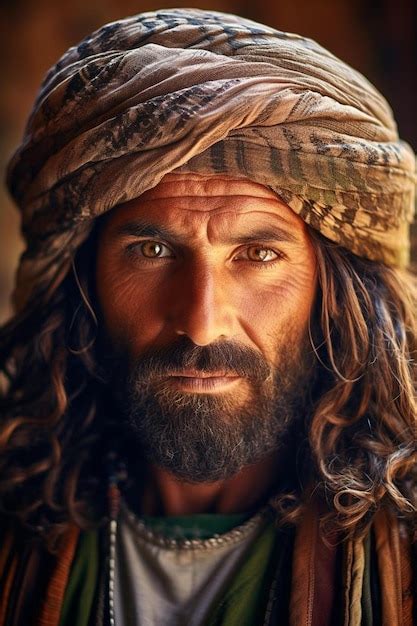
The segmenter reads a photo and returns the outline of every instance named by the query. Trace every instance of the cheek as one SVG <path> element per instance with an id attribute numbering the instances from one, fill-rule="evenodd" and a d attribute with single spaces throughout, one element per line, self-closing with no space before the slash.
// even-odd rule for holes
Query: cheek
<path id="1" fill-rule="evenodd" d="M 256 284 L 244 283 L 241 290 L 241 305 L 245 310 L 250 311 L 253 317 L 265 316 L 269 317 L 273 316 L 277 319 L 288 316 L 308 320 L 316 289 L 316 280 L 314 270 L 310 270 L 303 267 L 291 266 L 289 270 L 272 280 L 258 280 Z"/>
<path id="2" fill-rule="evenodd" d="M 273 280 L 258 280 L 255 288 L 247 283 L 241 286 L 237 308 L 239 312 L 240 322 L 246 333 L 265 353 L 275 352 L 277 342 L 282 342 L 289 332 L 295 336 L 303 336 L 308 324 L 313 306 L 316 290 L 315 265 L 301 264 L 292 264 L 287 270 Z"/>
<path id="3" fill-rule="evenodd" d="M 148 281 L 144 289 L 143 280 L 138 280 L 137 276 L 125 268 L 121 268 L 104 260 L 97 264 L 97 277 L 96 281 L 98 298 L 105 328 L 114 342 L 124 346 L 141 345 L 145 344 L 150 336 L 154 336 L 158 331 L 158 298 L 154 296 L 161 291 L 153 281 Z"/>

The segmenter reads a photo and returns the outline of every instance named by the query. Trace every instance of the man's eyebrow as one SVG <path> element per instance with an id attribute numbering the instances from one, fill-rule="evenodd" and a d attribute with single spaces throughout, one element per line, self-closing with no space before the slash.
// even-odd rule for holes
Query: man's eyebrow
<path id="1" fill-rule="evenodd" d="M 232 235 L 227 239 L 229 243 L 238 244 L 250 243 L 256 241 L 277 241 L 294 243 L 298 241 L 296 236 L 288 231 L 276 225 L 272 225 L 266 227 L 256 228 L 253 230 L 248 229 L 247 233 L 240 235 Z"/>
<path id="2" fill-rule="evenodd" d="M 180 236 L 166 226 L 158 226 L 151 223 L 135 221 L 136 222 L 128 222 L 118 227 L 115 234 L 119 236 L 134 236 L 140 238 L 146 237 L 159 239 L 163 239 L 175 241 L 180 241 Z"/>
<path id="3" fill-rule="evenodd" d="M 248 228 L 246 232 L 241 234 L 229 234 L 219 240 L 221 243 L 240 244 L 250 243 L 258 241 L 277 241 L 293 243 L 298 241 L 297 237 L 286 229 L 276 225 L 269 225 L 252 229 Z M 135 221 L 123 224 L 116 229 L 116 235 L 121 236 L 132 236 L 140 238 L 151 238 L 168 240 L 177 243 L 189 242 L 189 237 L 179 235 L 168 227 L 145 222 Z"/>

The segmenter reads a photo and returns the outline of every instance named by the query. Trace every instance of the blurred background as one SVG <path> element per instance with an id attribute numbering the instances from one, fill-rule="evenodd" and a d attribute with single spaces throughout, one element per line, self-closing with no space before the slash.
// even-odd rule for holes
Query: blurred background
<path id="1" fill-rule="evenodd" d="M 73 0 L 67 3 L 50 0 L 0 0 L 0 171 L 2 177 L 0 196 L 0 323 L 9 317 L 11 311 L 9 301 L 16 265 L 23 245 L 19 233 L 19 216 L 7 194 L 3 181 L 7 161 L 19 141 L 36 92 L 45 72 L 67 48 L 104 23 L 143 11 L 178 6 L 215 9 L 236 13 L 280 29 L 298 33 L 313 38 L 367 76 L 385 95 L 393 108 L 401 136 L 417 151 L 417 0 L 275 0 L 256 2 L 245 0 L 170 1 L 132 0 Z M 417 258 L 417 237 L 414 228 L 413 235 L 414 260 Z"/>

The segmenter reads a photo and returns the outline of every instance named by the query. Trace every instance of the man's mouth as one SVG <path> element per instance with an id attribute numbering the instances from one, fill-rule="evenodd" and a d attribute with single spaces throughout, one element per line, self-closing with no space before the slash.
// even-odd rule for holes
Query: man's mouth
<path id="1" fill-rule="evenodd" d="M 224 388 L 229 387 L 242 378 L 235 373 L 218 371 L 214 372 L 191 370 L 182 370 L 168 375 L 166 379 L 170 385 L 185 391 L 202 392 L 206 393 L 208 392 L 219 391 Z"/>

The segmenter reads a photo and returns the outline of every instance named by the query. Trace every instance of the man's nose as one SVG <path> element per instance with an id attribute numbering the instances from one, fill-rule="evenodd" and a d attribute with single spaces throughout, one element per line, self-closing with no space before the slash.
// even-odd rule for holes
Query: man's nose
<path id="1" fill-rule="evenodd" d="M 173 293 L 174 307 L 170 310 L 174 313 L 172 320 L 176 334 L 187 335 L 196 345 L 205 346 L 221 338 L 230 337 L 233 331 L 233 322 L 231 298 L 231 293 L 227 286 L 224 275 L 211 269 L 206 268 L 187 272 L 179 278 L 176 287 L 176 293 Z"/>

